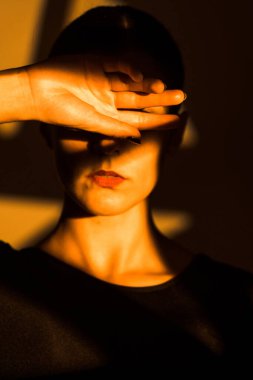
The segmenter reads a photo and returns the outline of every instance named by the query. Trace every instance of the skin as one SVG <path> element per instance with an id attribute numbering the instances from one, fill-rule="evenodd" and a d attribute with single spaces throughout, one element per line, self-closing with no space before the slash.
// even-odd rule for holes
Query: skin
<path id="1" fill-rule="evenodd" d="M 146 286 L 158 284 L 171 279 L 183 270 L 192 259 L 193 253 L 173 242 L 158 231 L 152 220 L 149 203 L 149 196 L 156 185 L 161 170 L 162 156 L 165 151 L 169 154 L 177 149 L 185 128 L 186 118 L 175 115 L 165 114 L 168 106 L 179 104 L 184 100 L 184 93 L 180 90 L 165 90 L 163 81 L 159 77 L 159 71 L 149 56 L 129 54 L 116 61 L 105 58 L 76 56 L 74 61 L 71 57 L 60 57 L 22 68 L 4 71 L 0 75 L 1 92 L 0 99 L 3 105 L 0 112 L 0 122 L 19 120 L 38 120 L 51 125 L 47 139 L 59 176 L 64 188 L 64 202 L 62 212 L 58 222 L 53 231 L 40 242 L 36 246 L 45 252 L 99 279 L 113 283 L 128 286 Z M 100 169 L 113 170 L 127 179 L 115 188 L 104 188 L 94 184 L 88 176 L 92 172 Z M 124 138 L 128 136 L 142 136 L 142 145 L 135 145 Z M 169 144 L 165 144 L 167 131 L 172 129 L 175 133 Z"/>
<path id="2" fill-rule="evenodd" d="M 87 141 L 73 140 L 64 135 L 60 135 L 54 142 L 53 153 L 59 175 L 65 190 L 64 205 L 60 219 L 55 229 L 45 240 L 38 244 L 38 247 L 64 261 L 98 278 L 114 283 L 131 286 L 143 286 L 161 283 L 173 277 L 187 265 L 191 258 L 191 254 L 168 239 L 159 232 L 153 222 L 150 212 L 148 197 L 156 185 L 159 174 L 159 163 L 162 145 L 161 132 L 142 132 L 142 144 L 138 146 L 104 138 L 97 142 L 102 152 L 101 156 L 95 155 L 88 147 Z M 92 171 L 100 168 L 116 171 L 127 179 L 115 188 L 103 188 L 92 182 L 88 175 Z"/>
<path id="3" fill-rule="evenodd" d="M 149 197 L 157 183 L 162 166 L 162 153 L 169 154 L 179 146 L 172 141 L 165 146 L 167 132 L 171 127 L 168 122 L 165 131 L 155 130 L 159 122 L 151 128 L 147 129 L 143 127 L 141 135 L 141 145 L 133 145 L 128 141 L 103 135 L 92 136 L 57 128 L 51 135 L 50 143 L 54 160 L 60 180 L 65 189 L 64 202 L 61 216 L 55 229 L 43 241 L 38 244 L 39 248 L 75 267 L 105 281 L 128 286 L 147 286 L 161 283 L 174 277 L 188 265 L 192 258 L 193 254 L 161 234 L 153 222 L 150 210 Z M 97 185 L 88 177 L 90 173 L 99 169 L 113 170 L 127 179 L 115 188 L 104 188 Z M 156 116 L 166 113 L 165 106 L 153 106 L 155 96 L 148 88 L 144 104 L 138 99 L 139 105 L 145 106 L 145 110 Z M 127 95 L 123 94 L 116 103 L 117 108 L 125 107 L 133 108 L 136 103 L 136 98 L 127 99 Z M 154 72 L 153 62 L 149 59 L 149 69 L 147 73 L 147 58 L 142 55 L 143 59 L 142 71 L 147 75 Z M 185 118 L 177 127 L 177 143 L 182 137 L 186 122 Z M 141 66 L 141 58 L 135 56 L 134 60 L 128 57 L 127 61 Z M 163 91 L 163 97 L 159 104 L 168 104 Z"/>

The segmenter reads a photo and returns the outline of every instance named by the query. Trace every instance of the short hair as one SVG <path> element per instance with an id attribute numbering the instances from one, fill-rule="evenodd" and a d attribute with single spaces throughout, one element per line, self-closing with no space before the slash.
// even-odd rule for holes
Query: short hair
<path id="1" fill-rule="evenodd" d="M 49 56 L 61 55 L 61 54 L 100 53 L 110 55 L 119 54 L 127 49 L 137 48 L 150 54 L 161 66 L 167 74 L 168 83 L 165 84 L 170 88 L 182 88 L 184 83 L 184 68 L 181 53 L 176 43 L 168 29 L 159 21 L 150 14 L 142 10 L 129 6 L 118 5 L 116 6 L 99 6 L 88 10 L 68 25 L 60 34 L 54 43 L 50 51 Z"/>
<path id="2" fill-rule="evenodd" d="M 157 19 L 147 12 L 131 6 L 123 5 L 117 5 L 115 6 L 98 6 L 90 9 L 73 21 L 62 31 L 53 44 L 49 53 L 49 57 L 72 54 L 103 54 L 115 56 L 127 50 L 137 49 L 146 53 L 152 57 L 158 65 L 163 75 L 163 79 L 168 89 L 182 89 L 184 84 L 184 67 L 181 53 L 176 43 L 168 29 Z M 170 113 L 177 113 L 181 105 L 170 107 Z"/>

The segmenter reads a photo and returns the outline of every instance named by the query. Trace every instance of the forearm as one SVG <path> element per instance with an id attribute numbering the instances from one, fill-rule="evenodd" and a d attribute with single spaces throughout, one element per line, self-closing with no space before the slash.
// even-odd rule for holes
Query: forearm
<path id="1" fill-rule="evenodd" d="M 33 119 L 33 102 L 30 90 L 29 82 L 29 78 L 26 72 L 23 68 L 16 68 L 5 70 L 0 72 L 0 123 L 16 121 L 29 120 Z"/>

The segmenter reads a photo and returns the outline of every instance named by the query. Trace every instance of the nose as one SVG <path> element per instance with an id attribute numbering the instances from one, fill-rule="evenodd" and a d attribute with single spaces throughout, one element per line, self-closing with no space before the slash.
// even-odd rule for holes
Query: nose
<path id="1" fill-rule="evenodd" d="M 93 141 L 92 145 L 92 149 L 94 153 L 99 154 L 106 155 L 110 155 L 119 154 L 120 152 L 120 146 L 122 143 L 122 139 L 116 138 L 110 138 L 106 139 L 102 139 L 95 141 Z"/>

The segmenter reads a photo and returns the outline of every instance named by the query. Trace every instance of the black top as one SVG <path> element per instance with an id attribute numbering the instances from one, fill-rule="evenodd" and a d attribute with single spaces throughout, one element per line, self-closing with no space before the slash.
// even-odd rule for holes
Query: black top
<path id="1" fill-rule="evenodd" d="M 159 285 L 143 287 L 131 287 L 111 284 L 87 274 L 34 247 L 16 250 L 6 243 L 0 241 L 0 379 L 71 379 L 104 378 L 105 374 L 115 375 L 120 380 L 125 374 L 129 378 L 137 372 L 142 375 L 162 373 L 168 375 L 162 377 L 156 376 L 155 379 L 169 379 L 171 373 L 187 371 L 201 374 L 205 367 L 204 378 L 213 371 L 217 374 L 217 370 L 224 369 L 233 372 L 237 369 L 248 369 L 253 373 L 252 361 L 253 357 L 253 274 L 244 270 L 215 260 L 203 253 L 197 253 L 185 270 L 171 280 Z"/>

